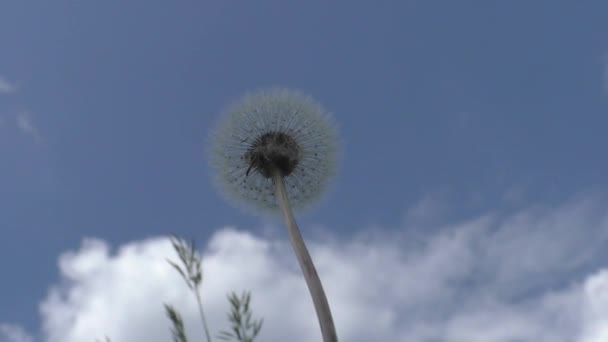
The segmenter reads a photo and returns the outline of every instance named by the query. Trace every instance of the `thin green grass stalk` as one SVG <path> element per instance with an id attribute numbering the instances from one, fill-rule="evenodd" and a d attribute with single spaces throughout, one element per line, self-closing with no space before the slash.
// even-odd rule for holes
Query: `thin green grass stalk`
<path id="1" fill-rule="evenodd" d="M 173 325 L 172 331 L 173 342 L 188 342 L 183 321 L 180 314 L 171 306 L 167 304 L 165 304 L 166 313 Z"/>
<path id="2" fill-rule="evenodd" d="M 200 287 L 202 283 L 202 258 L 196 251 L 196 247 L 193 239 L 189 244 L 183 239 L 173 236 L 171 238 L 171 242 L 184 268 L 169 260 L 166 261 L 177 270 L 195 296 L 197 301 L 199 313 L 206 337 L 207 342 L 211 342 L 212 341 L 207 322 L 204 312 L 200 292 Z"/>
<path id="3" fill-rule="evenodd" d="M 207 341 L 210 342 L 211 338 L 205 317 L 200 292 L 200 287 L 202 283 L 202 258 L 196 252 L 196 247 L 193 240 L 189 244 L 183 239 L 173 236 L 171 239 L 172 244 L 181 262 L 181 266 L 174 262 L 167 260 L 170 265 L 182 276 L 188 287 L 194 294 L 196 298 L 201 319 L 205 332 Z M 255 337 L 259 334 L 263 323 L 263 319 L 253 320 L 250 305 L 251 296 L 250 292 L 244 292 L 240 298 L 233 292 L 227 297 L 231 305 L 231 310 L 228 316 L 229 321 L 232 323 L 232 331 L 222 331 L 217 337 L 223 340 L 228 340 L 235 339 L 241 342 L 253 342 Z M 182 318 L 179 314 L 172 306 L 165 304 L 166 313 L 173 325 L 172 332 L 174 342 L 188 342 Z"/>
<path id="4" fill-rule="evenodd" d="M 227 317 L 232 324 L 231 331 L 222 331 L 218 336 L 219 339 L 227 341 L 234 340 L 242 342 L 253 342 L 254 338 L 257 337 L 261 329 L 263 323 L 263 319 L 255 320 L 252 318 L 252 314 L 250 307 L 251 293 L 246 290 L 239 298 L 234 291 L 233 293 L 227 297 L 231 305 L 231 310 Z"/>
<path id="5" fill-rule="evenodd" d="M 209 342 L 211 341 L 211 338 L 208 326 L 205 315 L 203 309 L 202 302 L 200 294 L 198 290 L 197 290 L 195 291 L 194 291 L 197 301 L 199 313 L 203 325 L 207 340 Z"/>
<path id="6" fill-rule="evenodd" d="M 319 322 L 324 342 L 336 342 L 338 341 L 334 323 L 328 302 L 322 284 L 310 255 L 307 249 L 293 214 L 289 201 L 283 177 L 279 172 L 275 172 L 274 179 L 278 200 L 287 225 L 291 243 L 310 292 Z"/>

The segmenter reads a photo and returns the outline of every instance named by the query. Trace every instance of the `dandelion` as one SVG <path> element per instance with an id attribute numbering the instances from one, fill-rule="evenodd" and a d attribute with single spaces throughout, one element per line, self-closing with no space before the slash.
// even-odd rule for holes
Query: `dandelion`
<path id="1" fill-rule="evenodd" d="M 224 112 L 224 119 L 214 137 L 213 164 L 217 170 L 219 182 L 228 193 L 231 200 L 242 203 L 251 209 L 262 209 L 267 212 L 275 212 L 279 210 L 272 172 L 278 172 L 284 180 L 291 205 L 296 208 L 302 208 L 312 203 L 321 193 L 329 179 L 333 176 L 335 167 L 336 135 L 325 111 L 311 99 L 300 93 L 284 89 L 267 89 L 250 94 Z"/>
<path id="2" fill-rule="evenodd" d="M 296 91 L 276 88 L 262 90 L 249 94 L 228 109 L 214 137 L 213 164 L 217 171 L 219 181 L 234 200 L 255 209 L 261 209 L 268 212 L 281 212 L 285 219 L 292 245 L 310 292 L 319 321 L 324 342 L 336 342 L 337 338 L 332 316 L 322 285 L 293 215 L 292 207 L 302 208 L 310 204 L 319 196 L 335 170 L 336 133 L 325 110 L 310 98 Z"/>

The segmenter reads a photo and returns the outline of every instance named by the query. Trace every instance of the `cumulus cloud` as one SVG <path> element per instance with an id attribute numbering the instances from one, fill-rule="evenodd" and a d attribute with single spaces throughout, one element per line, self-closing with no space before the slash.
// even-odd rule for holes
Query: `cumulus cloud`
<path id="1" fill-rule="evenodd" d="M 594 262 L 604 255 L 608 234 L 608 210 L 599 200 L 582 198 L 554 207 L 535 207 L 508 214 L 492 213 L 456 224 L 448 224 L 429 230 L 427 235 L 414 235 L 412 227 L 390 230 L 362 231 L 354 236 L 311 239 L 309 246 L 327 291 L 340 338 L 345 341 L 393 341 L 510 342 L 514 341 L 581 342 L 608 342 L 608 269 Z M 181 311 L 192 340 L 203 340 L 195 302 L 180 278 L 165 260 L 174 254 L 167 238 L 153 238 L 124 245 L 115 250 L 101 240 L 86 239 L 79 250 L 64 253 L 59 260 L 61 281 L 54 285 L 41 305 L 44 334 L 48 342 L 79 342 L 109 336 L 115 341 L 170 341 L 169 325 L 162 307 L 162 303 L 171 303 Z M 204 268 L 203 299 L 210 326 L 217 332 L 228 327 L 224 316 L 229 307 L 225 297 L 227 291 L 251 289 L 253 312 L 266 320 L 259 341 L 320 341 L 320 336 L 312 304 L 287 240 L 259 236 L 227 227 L 217 230 L 202 252 Z"/>
<path id="2" fill-rule="evenodd" d="M 33 342 L 33 338 L 20 326 L 6 323 L 0 323 L 0 342 Z"/>
<path id="3" fill-rule="evenodd" d="M 608 268 L 592 276 L 586 281 L 583 289 L 584 293 L 583 304 L 585 308 L 584 313 L 584 322 L 581 342 L 608 341 Z"/>

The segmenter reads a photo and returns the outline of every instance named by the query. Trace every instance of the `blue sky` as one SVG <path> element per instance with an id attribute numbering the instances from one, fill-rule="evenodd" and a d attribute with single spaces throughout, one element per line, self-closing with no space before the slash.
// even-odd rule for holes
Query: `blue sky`
<path id="1" fill-rule="evenodd" d="M 221 227 L 234 226 L 262 237 L 268 228 L 284 239 L 282 226 L 242 212 L 223 201 L 214 188 L 207 152 L 209 134 L 223 108 L 245 92 L 262 86 L 281 85 L 307 92 L 333 113 L 339 127 L 343 145 L 339 173 L 321 204 L 300 219 L 308 237 L 327 234 L 338 240 L 377 230 L 389 235 L 405 230 L 440 236 L 450 226 L 491 213 L 513 218 L 541 207 L 540 219 L 525 223 L 536 229 L 554 229 L 550 222 L 539 228 L 536 223 L 587 203 L 576 221 L 568 238 L 604 242 L 606 228 L 601 213 L 606 207 L 608 100 L 608 3 L 601 1 L 397 1 L 328 3 L 323 1 L 290 2 L 278 1 L 31 1 L 3 0 L 0 6 L 0 189 L 0 268 L 4 270 L 0 285 L 0 321 L 19 325 L 39 339 L 45 339 L 39 307 L 54 284 L 61 284 L 66 275 L 58 269 L 58 256 L 79 248 L 84 237 L 94 237 L 113 247 L 171 233 L 195 237 L 203 246 Z M 596 254 L 570 271 L 551 276 L 551 283 L 566 286 L 585 281 L 605 260 Z M 572 248 L 583 254 L 585 243 Z"/>

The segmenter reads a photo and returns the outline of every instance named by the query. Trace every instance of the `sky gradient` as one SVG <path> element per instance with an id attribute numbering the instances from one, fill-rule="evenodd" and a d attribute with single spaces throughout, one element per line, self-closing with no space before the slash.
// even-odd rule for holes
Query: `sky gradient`
<path id="1" fill-rule="evenodd" d="M 416 341 L 474 341 L 459 331 L 474 331 L 480 321 L 454 313 L 448 302 L 473 303 L 467 290 L 487 290 L 503 318 L 521 309 L 518 300 L 530 299 L 541 311 L 554 312 L 544 299 L 549 291 L 583 297 L 589 287 L 607 298 L 608 278 L 602 271 L 608 260 L 606 201 L 608 126 L 608 4 L 604 1 L 381 1 L 377 2 L 191 1 L 37 1 L 3 0 L 0 4 L 0 264 L 0 342 L 7 327 L 20 327 L 37 341 L 71 341 L 63 328 L 42 328 L 53 324 L 40 308 L 54 304 L 51 287 L 67 293 L 94 279 L 84 276 L 73 283 L 59 256 L 109 249 L 107 260 L 124 260 L 115 254 L 123 246 L 148 246 L 153 241 L 150 253 L 163 259 L 163 242 L 154 240 L 171 233 L 197 238 L 205 255 L 225 263 L 232 248 L 213 249 L 212 241 L 223 238 L 281 244 L 287 237 L 279 221 L 252 216 L 226 203 L 216 190 L 208 160 L 209 136 L 223 108 L 246 92 L 262 86 L 285 86 L 306 92 L 331 111 L 339 127 L 342 148 L 338 174 L 321 203 L 300 217 L 305 237 L 318 244 L 319 260 L 326 260 L 322 252 L 337 253 L 359 278 L 366 259 L 351 258 L 347 247 L 359 242 L 372 253 L 387 246 L 383 242 L 393 236 L 404 245 L 390 243 L 387 274 L 419 270 L 411 263 L 430 266 L 428 281 L 447 284 L 439 275 L 456 271 L 456 289 L 440 286 L 421 301 L 397 300 L 399 291 L 387 295 L 401 305 L 387 308 L 385 298 L 370 298 L 386 316 L 388 340 L 400 341 L 405 335 L 388 328 L 401 322 L 415 332 L 438 320 L 446 323 L 440 336 L 406 336 Z M 447 238 L 476 257 L 489 257 L 488 266 L 466 258 L 467 272 L 421 260 L 440 251 L 427 244 Z M 385 286 L 380 280 L 366 288 L 351 288 L 352 297 L 336 299 L 340 312 L 364 310 L 366 303 L 350 299 Z M 379 312 L 371 311 L 337 325 L 348 336 L 373 336 L 374 330 L 358 331 L 359 322 Z M 420 319 L 400 316 L 412 305 L 430 305 L 444 299 L 446 318 L 413 309 Z M 553 272 L 514 267 L 513 256 L 537 260 Z M 587 328 L 574 317 L 571 341 L 595 342 L 593 333 L 573 333 Z M 597 324 L 608 336 L 608 314 L 598 309 Z M 117 336 L 148 338 L 113 327 L 106 328 Z M 263 281 L 253 276 L 251 286 L 265 299 Z M 501 233 L 513 240 L 510 252 L 502 251 Z M 506 342 L 511 337 L 496 333 L 483 341 Z M 400 277 L 404 294 L 417 287 Z M 217 289 L 239 285 L 235 279 L 217 284 Z M 490 305 L 474 303 L 471 312 L 478 314 Z M 520 341 L 539 341 L 538 336 L 522 333 Z M 554 316 L 538 313 L 548 328 Z M 462 226 L 474 225 L 476 233 L 463 234 Z M 289 329 L 269 335 L 269 339 L 288 335 Z M 208 277 L 223 278 L 221 266 Z M 276 254 L 263 250 L 256 255 L 270 258 Z M 93 248 L 82 241 L 86 238 L 95 238 Z M 489 216 L 490 223 L 469 223 Z M 298 275 L 290 268 L 277 274 Z M 328 281 L 336 293 L 340 283 Z M 273 318 L 272 307 L 261 310 Z M 120 282 L 126 278 L 98 278 Z M 453 289 L 455 297 L 441 297 Z M 152 288 L 148 298 L 160 295 Z"/>

